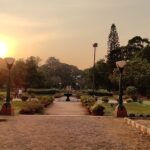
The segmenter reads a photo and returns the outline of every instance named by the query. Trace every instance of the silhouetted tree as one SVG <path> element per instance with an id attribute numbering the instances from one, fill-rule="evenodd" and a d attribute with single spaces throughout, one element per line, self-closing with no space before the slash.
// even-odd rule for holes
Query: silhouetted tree
<path id="1" fill-rule="evenodd" d="M 42 73 L 39 69 L 39 65 L 40 59 L 41 58 L 32 56 L 30 57 L 26 60 L 26 66 L 27 70 L 26 68 L 27 73 L 26 78 L 26 83 L 28 84 L 26 84 L 29 89 L 29 87 L 32 88 L 41 88 L 43 84 L 43 79 L 42 81 L 43 77 Z"/>
<path id="2" fill-rule="evenodd" d="M 27 70 L 26 62 L 22 59 L 18 60 L 17 59 L 14 65 L 12 70 L 13 78 L 13 82 L 16 88 L 17 86 L 18 88 L 21 87 L 25 87 L 26 86 L 26 82 Z"/>
<path id="3" fill-rule="evenodd" d="M 45 87 L 49 88 L 54 87 L 59 87 L 59 83 L 61 83 L 64 88 L 66 86 L 69 85 L 75 86 L 76 80 L 76 76 L 82 73 L 83 72 L 76 67 L 72 65 L 67 65 L 69 64 L 62 63 L 57 59 L 53 57 L 49 57 L 46 62 L 46 64 L 45 64 L 40 67 L 42 72 L 43 72 L 44 76 Z"/>
<path id="4" fill-rule="evenodd" d="M 126 47 L 126 54 L 125 54 L 127 59 L 130 59 L 137 55 L 141 53 L 143 49 L 149 46 L 150 46 L 150 41 L 146 38 L 141 38 L 140 36 L 136 36 L 134 37 L 128 41 L 128 43 Z"/>
<path id="5" fill-rule="evenodd" d="M 115 62 L 117 58 L 120 53 L 120 48 L 119 50 L 120 45 L 119 42 L 119 38 L 115 24 L 112 24 L 109 36 L 108 37 L 108 48 L 107 61 L 111 63 L 114 63 Z"/>

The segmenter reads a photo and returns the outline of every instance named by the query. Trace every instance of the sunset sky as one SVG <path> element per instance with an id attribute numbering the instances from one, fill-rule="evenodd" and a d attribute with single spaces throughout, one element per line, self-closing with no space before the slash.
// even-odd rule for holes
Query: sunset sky
<path id="1" fill-rule="evenodd" d="M 120 39 L 121 45 L 125 45 L 129 39 L 134 36 L 138 35 L 149 38 L 150 36 L 150 15 L 149 11 L 150 4 L 150 0 L 0 0 L 0 46 L 3 42 L 8 48 L 8 52 L 5 56 L 12 56 L 16 58 L 26 58 L 32 55 L 41 57 L 44 62 L 48 57 L 53 56 L 59 59 L 63 62 L 78 66 L 79 68 L 83 69 L 91 66 L 93 62 L 93 52 L 92 43 L 96 42 L 100 45 L 97 49 L 97 60 L 104 57 L 107 52 L 107 43 L 108 35 L 110 31 L 110 27 L 112 23 L 116 24 Z"/>

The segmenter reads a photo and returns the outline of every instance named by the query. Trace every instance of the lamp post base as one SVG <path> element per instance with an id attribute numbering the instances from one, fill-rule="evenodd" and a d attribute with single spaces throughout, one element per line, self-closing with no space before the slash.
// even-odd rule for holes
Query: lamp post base
<path id="1" fill-rule="evenodd" d="M 13 109 L 11 104 L 4 103 L 0 112 L 0 115 L 14 115 L 14 109 Z"/>
<path id="2" fill-rule="evenodd" d="M 127 111 L 125 107 L 124 106 L 120 107 L 121 106 L 117 105 L 114 112 L 114 116 L 117 117 L 127 117 Z"/>

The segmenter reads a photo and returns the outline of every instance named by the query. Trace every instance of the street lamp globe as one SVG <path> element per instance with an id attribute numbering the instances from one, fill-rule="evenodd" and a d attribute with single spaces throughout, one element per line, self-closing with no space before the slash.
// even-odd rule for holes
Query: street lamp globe
<path id="1" fill-rule="evenodd" d="M 118 61 L 116 62 L 116 66 L 119 68 L 124 68 L 127 62 L 123 60 L 122 61 Z"/>
<path id="2" fill-rule="evenodd" d="M 96 47 L 94 48 L 98 47 L 98 43 L 93 43 L 93 47 Z"/>
<path id="3" fill-rule="evenodd" d="M 7 64 L 8 69 L 12 69 L 11 68 L 13 65 L 15 61 L 15 59 L 11 57 L 6 57 L 5 60 Z"/>

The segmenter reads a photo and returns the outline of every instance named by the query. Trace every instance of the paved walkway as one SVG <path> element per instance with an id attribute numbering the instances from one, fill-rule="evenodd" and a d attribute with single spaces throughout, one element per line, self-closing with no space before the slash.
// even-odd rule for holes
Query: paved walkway
<path id="1" fill-rule="evenodd" d="M 67 102 L 65 101 L 66 99 L 65 97 L 61 97 L 63 98 L 56 99 L 51 106 L 47 109 L 46 114 L 49 115 L 88 115 L 88 113 L 84 107 L 82 107 L 81 101 L 80 103 L 77 99 L 74 98 L 71 98 L 71 101 Z"/>
<path id="2" fill-rule="evenodd" d="M 61 116 L 41 115 L 37 115 L 27 116 L 21 115 L 10 118 L 7 122 L 0 122 L 0 149 L 3 150 L 150 150 L 150 137 L 145 135 L 141 135 L 137 130 L 132 130 L 131 127 L 125 124 L 124 123 L 123 119 L 118 119 L 111 117 L 102 117 L 80 116 L 73 117 L 71 116 Z"/>

